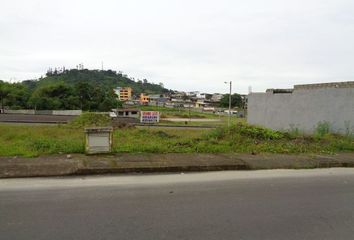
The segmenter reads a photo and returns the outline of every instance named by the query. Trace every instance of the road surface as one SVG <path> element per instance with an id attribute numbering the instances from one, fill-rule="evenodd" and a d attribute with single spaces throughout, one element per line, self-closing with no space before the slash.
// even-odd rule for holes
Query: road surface
<path id="1" fill-rule="evenodd" d="M 354 239 L 354 169 L 323 169 L 321 170 L 287 170 L 223 172 L 157 175 L 132 175 L 97 177 L 17 179 L 0 180 L 0 239 L 34 239 L 38 240 L 59 239 L 153 239 L 205 239 L 308 239 L 312 240 L 321 239 Z"/>
<path id="2" fill-rule="evenodd" d="M 36 115 L 16 114 L 0 114 L 0 122 L 11 123 L 40 123 L 51 124 L 66 123 L 70 121 L 76 117 L 77 116 L 69 116 L 49 115 Z"/>

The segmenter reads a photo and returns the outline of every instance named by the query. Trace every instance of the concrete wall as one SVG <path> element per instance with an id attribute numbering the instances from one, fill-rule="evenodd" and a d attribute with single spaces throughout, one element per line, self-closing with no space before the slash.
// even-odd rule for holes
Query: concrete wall
<path id="1" fill-rule="evenodd" d="M 27 114 L 34 115 L 35 113 L 35 111 L 33 110 L 10 110 L 6 109 L 5 108 L 4 113 L 9 114 Z"/>
<path id="2" fill-rule="evenodd" d="M 53 110 L 52 113 L 54 115 L 70 116 L 76 116 L 81 115 L 82 111 L 83 110 Z"/>
<path id="3" fill-rule="evenodd" d="M 51 110 L 35 110 L 35 113 L 33 114 L 38 115 L 53 115 L 53 111 Z"/>
<path id="4" fill-rule="evenodd" d="M 82 112 L 82 110 L 6 110 L 5 108 L 4 113 L 9 114 L 17 114 L 40 115 L 54 115 L 71 116 L 77 116 L 81 114 Z"/>
<path id="5" fill-rule="evenodd" d="M 251 93 L 248 97 L 248 114 L 247 118 L 249 123 L 266 127 L 277 130 L 287 130 L 296 128 L 303 132 L 310 133 L 314 132 L 319 122 L 325 121 L 329 123 L 332 132 L 346 134 L 349 130 L 352 135 L 354 132 L 354 87 L 346 85 L 323 85 L 319 84 L 315 85 L 297 85 L 292 93 L 275 93 L 271 92 L 263 93 Z"/>

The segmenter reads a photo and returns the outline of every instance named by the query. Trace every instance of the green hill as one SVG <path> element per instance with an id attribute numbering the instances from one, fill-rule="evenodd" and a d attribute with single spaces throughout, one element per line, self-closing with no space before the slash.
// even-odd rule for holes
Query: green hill
<path id="1" fill-rule="evenodd" d="M 36 88 L 55 84 L 62 83 L 67 84 L 73 86 L 80 82 L 84 82 L 95 86 L 99 86 L 105 89 L 113 89 L 117 87 L 125 87 L 130 86 L 133 90 L 133 95 L 137 96 L 141 93 L 154 94 L 162 94 L 170 92 L 168 89 L 164 88 L 163 84 L 158 84 L 150 83 L 146 80 L 140 81 L 141 80 L 135 81 L 123 74 L 122 73 L 110 70 L 92 70 L 84 69 L 80 70 L 76 69 L 71 69 L 58 72 L 59 71 L 48 71 L 45 77 L 38 80 L 28 80 L 21 82 L 25 85 L 30 89 L 34 90 Z"/>
<path id="2" fill-rule="evenodd" d="M 108 111 L 113 108 L 115 108 L 121 104 L 114 93 L 113 89 L 119 87 L 125 87 L 130 86 L 133 90 L 133 95 L 138 96 L 142 93 L 151 94 L 163 94 L 172 91 L 163 87 L 163 84 L 156 84 L 150 83 L 146 80 L 140 81 L 135 81 L 122 73 L 109 70 L 99 71 L 101 70 L 75 69 L 48 71 L 45 76 L 37 80 L 26 80 L 20 83 L 14 83 L 0 82 L 0 100 L 1 108 L 21 109 L 22 108 L 43 110 L 58 109 L 81 109 L 87 111 Z"/>

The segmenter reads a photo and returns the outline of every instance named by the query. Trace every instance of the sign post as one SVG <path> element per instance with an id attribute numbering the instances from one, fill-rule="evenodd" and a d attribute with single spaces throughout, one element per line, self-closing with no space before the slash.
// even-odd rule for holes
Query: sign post
<path id="1" fill-rule="evenodd" d="M 158 111 L 141 111 L 140 120 L 140 122 L 146 124 L 150 124 L 159 123 L 160 119 L 160 115 Z"/>

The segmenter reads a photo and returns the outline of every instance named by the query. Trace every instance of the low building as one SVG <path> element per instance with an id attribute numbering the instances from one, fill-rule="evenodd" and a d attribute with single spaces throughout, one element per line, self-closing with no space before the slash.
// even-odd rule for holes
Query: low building
<path id="1" fill-rule="evenodd" d="M 307 133 L 314 133 L 322 124 L 326 124 L 331 132 L 351 135 L 354 134 L 354 81 L 350 82 L 345 82 L 301 85 L 295 85 L 293 89 L 270 89 L 263 93 L 249 93 L 247 107 L 248 108 L 247 119 L 248 123 L 262 126 L 276 130 L 295 130 Z"/>
<path id="2" fill-rule="evenodd" d="M 116 114 L 118 118 L 120 117 L 124 117 L 139 118 L 140 116 L 140 110 L 138 109 L 117 109 L 113 110 Z"/>
<path id="3" fill-rule="evenodd" d="M 210 103 L 208 101 L 204 100 L 199 100 L 195 103 L 195 107 L 198 108 L 202 108 L 210 106 Z"/>

